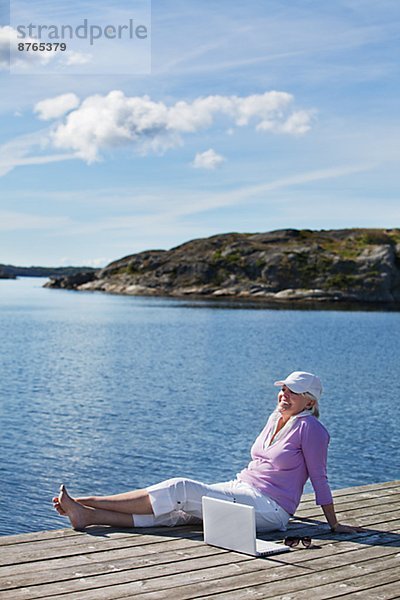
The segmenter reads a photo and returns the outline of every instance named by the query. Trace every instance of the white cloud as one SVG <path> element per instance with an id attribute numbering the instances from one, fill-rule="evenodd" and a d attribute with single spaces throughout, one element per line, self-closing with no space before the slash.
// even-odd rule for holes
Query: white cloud
<path id="1" fill-rule="evenodd" d="M 9 67 L 10 61 L 10 37 L 12 28 L 8 26 L 4 27 L 0 27 L 0 68 L 4 69 Z"/>
<path id="2" fill-rule="evenodd" d="M 257 126 L 257 130 L 266 132 L 277 133 L 284 133 L 292 135 L 302 135 L 308 132 L 311 127 L 311 123 L 316 111 L 314 110 L 299 110 L 301 111 L 296 111 L 289 115 L 286 120 L 279 121 L 269 118 L 262 120 Z"/>
<path id="3" fill-rule="evenodd" d="M 240 205 L 248 205 L 250 201 L 264 199 L 268 194 L 273 192 L 273 198 L 279 190 L 289 190 L 295 187 L 296 195 L 300 193 L 298 187 L 304 185 L 308 195 L 313 183 L 340 178 L 374 169 L 377 164 L 367 164 L 343 165 L 318 170 L 303 172 L 255 185 L 239 187 L 225 192 L 213 192 L 209 190 L 190 190 L 191 201 L 187 202 L 188 190 L 179 188 L 156 190 L 151 195 L 147 186 L 143 194 L 138 190 L 132 202 L 132 191 L 121 189 L 106 190 L 102 193 L 97 190 L 92 192 L 97 201 L 102 198 L 112 205 L 126 206 L 126 213 L 117 217 L 111 215 L 106 218 L 78 225 L 72 225 L 69 234 L 84 236 L 109 232 L 135 232 L 135 236 L 153 236 L 156 230 L 162 238 L 166 229 L 178 229 L 184 238 L 188 238 L 191 225 L 190 217 L 218 209 L 225 209 Z M 304 205 L 297 202 L 299 215 L 304 214 L 306 219 L 310 216 L 304 212 Z M 85 191 L 81 202 L 87 201 L 88 193 Z M 128 209 L 127 199 L 131 199 Z M 322 194 L 318 188 L 319 199 Z M 81 198 L 80 192 L 77 199 Z"/>
<path id="4" fill-rule="evenodd" d="M 241 127 L 253 125 L 261 131 L 270 131 L 277 133 L 297 134 L 306 133 L 310 126 L 311 110 L 293 111 L 292 107 L 294 100 L 293 96 L 285 92 L 274 91 L 242 97 L 217 95 L 197 98 L 190 102 L 180 101 L 171 106 L 153 100 L 146 96 L 126 97 L 122 91 L 115 90 L 105 95 L 93 95 L 86 98 L 79 107 L 68 114 L 62 123 L 56 124 L 51 134 L 51 140 L 55 148 L 74 151 L 81 158 L 90 163 L 99 159 L 101 152 L 107 149 L 129 144 L 142 154 L 151 152 L 162 153 L 183 143 L 183 134 L 194 133 L 211 127 L 217 119 L 224 119 L 231 126 Z M 55 99 L 47 99 L 38 104 L 51 106 Z"/>
<path id="5" fill-rule="evenodd" d="M 0 211 L 0 231 L 34 230 L 51 230 L 55 229 L 60 230 L 70 223 L 66 217 L 56 217 L 40 216 L 31 214 L 6 211 Z"/>
<path id="6" fill-rule="evenodd" d="M 99 258 L 81 259 L 79 261 L 80 265 L 88 267 L 99 268 L 103 267 L 110 263 L 112 259 L 110 258 L 103 257 Z M 61 266 L 70 266 L 75 264 L 76 260 L 69 257 L 63 257 L 58 261 Z"/>
<path id="7" fill-rule="evenodd" d="M 68 51 L 63 62 L 66 66 L 83 65 L 92 62 L 93 56 L 92 54 L 85 53 L 72 51 Z"/>
<path id="8" fill-rule="evenodd" d="M 48 130 L 42 130 L 37 132 L 18 137 L 0 146 L 0 177 L 5 175 L 17 166 L 37 164 L 42 164 L 66 160 L 76 158 L 75 155 L 66 153 L 58 154 L 47 154 L 49 155 L 37 154 L 48 146 Z M 33 151 L 37 152 L 35 156 L 29 156 Z"/>
<path id="9" fill-rule="evenodd" d="M 194 160 L 192 164 L 195 168 L 200 168 L 210 170 L 216 169 L 217 167 L 221 166 L 224 161 L 225 163 L 225 158 L 222 156 L 216 153 L 212 148 L 202 153 L 197 153 Z"/>
<path id="10" fill-rule="evenodd" d="M 121 91 L 113 91 L 105 95 L 91 95 L 82 102 L 75 93 L 68 93 L 39 101 L 33 108 L 40 120 L 56 120 L 49 128 L 18 138 L 0 146 L 0 177 L 19 165 L 38 164 L 80 158 L 90 163 L 100 159 L 102 152 L 117 147 L 130 146 L 143 155 L 150 153 L 162 154 L 169 149 L 183 144 L 183 136 L 212 127 L 218 118 L 228 124 L 230 133 L 239 127 L 252 126 L 258 131 L 294 135 L 304 134 L 309 130 L 313 114 L 312 110 L 293 110 L 294 97 L 286 92 L 273 91 L 241 97 L 217 95 L 197 98 L 190 102 L 179 101 L 170 106 L 160 101 L 153 101 L 147 96 L 128 97 Z M 211 169 L 220 166 L 225 159 L 210 148 L 206 153 L 199 153 L 194 160 L 193 167 Z M 56 154 L 43 155 L 43 148 L 62 151 Z M 39 150 L 40 154 L 32 157 L 33 152 Z"/>
<path id="11" fill-rule="evenodd" d="M 110 263 L 112 259 L 110 257 L 106 258 L 104 257 L 100 257 L 102 258 L 83 259 L 83 265 L 92 267 L 97 268 L 103 267 Z"/>
<path id="12" fill-rule="evenodd" d="M 299 186 L 316 182 L 334 179 L 372 170 L 377 167 L 377 163 L 363 163 L 365 164 L 344 165 L 315 170 L 292 175 L 269 182 L 248 186 L 231 190 L 213 195 L 207 195 L 198 205 L 194 202 L 181 210 L 187 210 L 189 214 L 206 211 L 247 202 L 252 198 L 255 198 L 273 191 L 290 188 L 294 186 Z"/>
<path id="13" fill-rule="evenodd" d="M 61 117 L 70 111 L 78 107 L 80 102 L 79 97 L 73 93 L 66 93 L 68 94 L 63 94 L 50 99 L 43 100 L 37 103 L 34 108 L 34 112 L 38 115 L 39 119 L 44 120 L 52 120 Z"/>
<path id="14" fill-rule="evenodd" d="M 0 26 L 0 70 L 11 70 L 22 74 L 27 73 L 32 66 L 47 65 L 52 61 L 56 61 L 56 64 L 67 66 L 83 65 L 91 62 L 94 56 L 88 53 L 72 51 L 60 52 L 62 51 L 34 51 L 25 49 L 22 51 L 18 51 L 18 44 L 22 43 L 26 46 L 29 43 L 38 43 L 38 39 L 29 37 L 19 38 L 17 30 L 8 25 L 6 26 Z"/>
<path id="15" fill-rule="evenodd" d="M 281 127 L 281 131 L 289 134 L 300 135 L 304 134 L 310 130 L 311 126 L 311 122 L 315 114 L 315 111 L 309 110 L 301 110 L 293 113 L 289 116 L 287 120 L 283 123 Z"/>
<path id="16" fill-rule="evenodd" d="M 343 165 L 299 173 L 270 181 L 248 186 L 239 187 L 225 192 L 216 193 L 199 191 L 199 194 L 192 194 L 191 202 L 187 203 L 184 199 L 187 197 L 187 193 L 177 200 L 171 199 L 168 203 L 168 213 L 179 217 L 192 215 L 226 207 L 247 204 L 250 200 L 263 197 L 270 192 L 275 192 L 278 190 L 286 190 L 291 188 L 322 181 L 335 179 L 372 170 L 377 167 L 377 163 L 363 163 L 365 164 Z"/>
<path id="17" fill-rule="evenodd" d="M 67 160 L 76 159 L 76 156 L 74 155 L 63 153 L 65 154 L 58 154 L 44 155 L 22 158 L 5 161 L 0 161 L 0 176 L 5 174 L 17 166 L 22 166 L 42 164 L 46 164 L 54 162 L 58 162 Z"/>
<path id="18" fill-rule="evenodd" d="M 48 52 L 18 51 L 18 44 L 21 40 L 18 36 L 17 30 L 12 27 L 7 25 L 8 26 L 0 26 L 0 69 L 6 70 L 12 67 L 24 69 L 35 63 L 43 64 L 47 64 L 55 57 L 55 53 Z M 27 37 L 23 39 L 24 44 L 29 43 L 37 42 L 37 40 L 32 38 Z"/>

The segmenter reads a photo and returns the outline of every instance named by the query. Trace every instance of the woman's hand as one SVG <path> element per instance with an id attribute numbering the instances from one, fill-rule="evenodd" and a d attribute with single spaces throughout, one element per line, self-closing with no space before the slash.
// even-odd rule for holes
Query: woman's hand
<path id="1" fill-rule="evenodd" d="M 331 530 L 335 533 L 359 533 L 365 531 L 365 529 L 361 527 L 357 526 L 351 526 L 338 523 Z"/>
<path id="2" fill-rule="evenodd" d="M 341 524 L 337 519 L 335 511 L 334 504 L 333 503 L 326 505 L 321 505 L 326 518 L 331 528 L 331 531 L 335 533 L 358 533 L 366 531 L 364 528 L 356 526 L 352 526 Z"/>

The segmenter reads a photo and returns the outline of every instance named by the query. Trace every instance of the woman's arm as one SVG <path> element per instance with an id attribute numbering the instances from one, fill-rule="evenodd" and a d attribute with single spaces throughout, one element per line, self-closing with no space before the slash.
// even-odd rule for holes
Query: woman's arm
<path id="1" fill-rule="evenodd" d="M 302 442 L 302 449 L 310 479 L 315 490 L 317 503 L 320 504 L 326 518 L 331 528 L 332 532 L 339 533 L 354 533 L 364 531 L 362 528 L 345 525 L 340 524 L 336 515 L 332 496 L 328 482 L 326 470 L 327 456 L 327 452 L 329 440 L 329 435 L 324 428 L 321 428 L 311 421 L 305 421 L 303 429 Z"/>
<path id="2" fill-rule="evenodd" d="M 340 524 L 337 518 L 335 511 L 334 504 L 333 503 L 329 504 L 323 505 L 321 507 L 327 520 L 332 532 L 337 533 L 355 533 L 364 531 L 364 529 L 360 527 L 355 526 L 351 526 Z"/>

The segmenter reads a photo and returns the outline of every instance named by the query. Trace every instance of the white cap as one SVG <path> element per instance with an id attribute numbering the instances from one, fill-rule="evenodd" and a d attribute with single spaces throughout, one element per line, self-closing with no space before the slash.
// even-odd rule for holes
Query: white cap
<path id="1" fill-rule="evenodd" d="M 275 382 L 274 386 L 287 386 L 292 391 L 296 393 L 303 393 L 308 392 L 314 396 L 319 401 L 323 391 L 321 382 L 318 376 L 307 372 L 296 371 L 288 375 L 285 380 Z"/>

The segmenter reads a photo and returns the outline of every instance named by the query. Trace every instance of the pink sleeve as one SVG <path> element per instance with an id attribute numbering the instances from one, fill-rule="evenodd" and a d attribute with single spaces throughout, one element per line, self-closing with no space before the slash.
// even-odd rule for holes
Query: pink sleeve
<path id="1" fill-rule="evenodd" d="M 301 434 L 301 446 L 307 469 L 315 493 L 316 503 L 319 505 L 325 505 L 333 502 L 332 496 L 327 477 L 327 452 L 330 437 L 325 428 L 317 421 L 312 417 L 306 417 L 304 421 Z"/>

